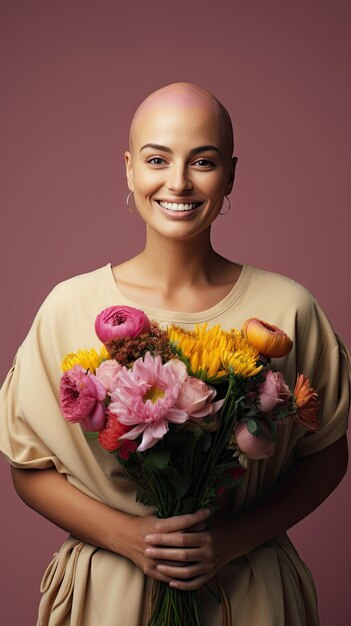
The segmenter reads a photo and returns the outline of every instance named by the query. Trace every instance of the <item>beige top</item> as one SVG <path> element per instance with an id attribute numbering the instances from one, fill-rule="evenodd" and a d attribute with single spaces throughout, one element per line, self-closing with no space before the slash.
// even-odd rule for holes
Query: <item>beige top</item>
<path id="1" fill-rule="evenodd" d="M 143 514 L 146 508 L 135 502 L 134 488 L 120 476 L 120 468 L 114 456 L 101 449 L 96 441 L 88 442 L 78 424 L 69 424 L 62 417 L 58 403 L 61 359 L 67 353 L 100 345 L 94 331 L 95 316 L 104 308 L 118 304 L 141 306 L 128 300 L 116 285 L 110 263 L 104 267 L 61 283 L 49 295 L 41 307 L 8 375 L 1 393 L 0 448 L 11 464 L 17 467 L 40 468 L 56 467 L 75 486 L 88 495 L 126 513 Z M 279 438 L 275 455 L 268 460 L 251 462 L 242 484 L 236 488 L 233 500 L 233 515 L 261 497 L 294 462 L 296 458 L 316 452 L 340 438 L 346 430 L 349 404 L 350 361 L 344 346 L 334 333 L 324 313 L 306 289 L 288 278 L 245 265 L 238 280 L 226 297 L 210 309 L 197 313 L 182 313 L 143 307 L 148 316 L 166 324 L 174 322 L 189 328 L 197 322 L 219 323 L 225 328 L 240 327 L 248 317 L 258 317 L 280 327 L 293 339 L 294 345 L 288 356 L 274 361 L 273 366 L 283 372 L 289 385 L 293 387 L 297 372 L 309 375 L 323 402 L 322 425 L 317 433 L 308 434 L 294 422 L 279 428 Z M 38 626 L 63 626 L 143 626 L 145 576 L 135 565 L 123 557 L 84 543 L 69 536 L 46 571 L 42 584 L 43 597 L 39 611 Z M 318 622 L 314 587 L 309 573 L 285 534 L 223 568 L 221 578 L 231 601 L 233 624 L 263 626 L 316 626 Z M 207 591 L 199 592 L 206 626 L 221 625 L 220 608 Z"/>

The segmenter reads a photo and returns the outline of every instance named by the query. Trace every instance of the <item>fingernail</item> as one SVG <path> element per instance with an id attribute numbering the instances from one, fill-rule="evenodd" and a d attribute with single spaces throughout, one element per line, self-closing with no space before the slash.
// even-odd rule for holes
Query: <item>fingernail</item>
<path id="1" fill-rule="evenodd" d="M 165 571 L 166 570 L 166 566 L 161 564 L 158 564 L 156 567 L 157 570 L 161 572 Z"/>
<path id="2" fill-rule="evenodd" d="M 155 550 L 152 548 L 146 548 L 144 553 L 145 553 L 146 556 L 153 556 L 155 554 Z"/>

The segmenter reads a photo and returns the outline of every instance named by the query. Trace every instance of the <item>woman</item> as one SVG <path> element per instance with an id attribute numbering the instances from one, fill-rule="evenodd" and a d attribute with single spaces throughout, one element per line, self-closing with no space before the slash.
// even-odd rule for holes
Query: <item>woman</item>
<path id="1" fill-rule="evenodd" d="M 206 626 L 221 624 L 221 608 L 204 586 L 217 573 L 231 603 L 232 623 L 244 626 L 314 626 L 319 623 L 315 591 L 311 576 L 284 532 L 318 506 L 338 484 L 347 469 L 346 425 L 349 399 L 349 364 L 345 348 L 335 335 L 320 307 L 305 289 L 287 278 L 226 260 L 213 250 L 210 240 L 211 223 L 223 211 L 233 184 L 236 162 L 230 118 L 223 106 L 207 91 L 183 82 L 165 87 L 147 98 L 135 114 L 130 131 L 130 151 L 125 154 L 128 183 L 137 209 L 146 224 L 146 247 L 139 255 L 114 268 L 108 266 L 58 285 L 44 302 L 2 390 L 1 447 L 11 464 L 15 488 L 25 502 L 71 534 L 44 574 L 38 621 L 39 626 L 121 626 L 140 626 L 145 623 L 150 582 L 155 578 L 183 590 L 198 589 Z M 96 442 L 87 442 L 80 427 L 65 423 L 57 403 L 59 384 L 58 367 L 63 356 L 84 346 L 98 346 L 93 320 L 102 309 L 115 304 L 129 304 L 143 309 L 152 318 L 190 328 L 197 322 L 221 323 L 224 328 L 241 327 L 246 318 L 257 316 L 283 328 L 294 341 L 293 350 L 277 364 L 292 388 L 299 371 L 310 377 L 322 400 L 321 426 L 318 432 L 304 436 L 304 428 L 293 422 L 280 429 L 276 453 L 269 460 L 251 462 L 243 482 L 234 491 L 233 502 L 227 502 L 226 516 L 206 529 L 207 510 L 159 521 L 135 500 L 135 490 L 121 477 L 114 457 L 105 454 Z"/>

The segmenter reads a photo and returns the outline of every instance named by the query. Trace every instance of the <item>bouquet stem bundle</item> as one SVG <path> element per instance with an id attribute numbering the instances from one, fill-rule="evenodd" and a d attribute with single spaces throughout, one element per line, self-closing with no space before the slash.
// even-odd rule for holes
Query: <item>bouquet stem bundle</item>
<path id="1" fill-rule="evenodd" d="M 241 385 L 234 376 L 229 375 L 224 401 L 217 417 L 219 426 L 213 431 L 205 434 L 196 428 L 190 431 L 184 427 L 171 425 L 163 439 L 150 449 L 142 453 L 138 452 L 126 459 L 121 459 L 116 452 L 118 460 L 123 464 L 125 477 L 135 482 L 137 491 L 137 499 L 146 505 L 156 506 L 156 515 L 161 518 L 190 513 L 209 506 L 215 510 L 217 490 L 223 486 L 232 487 L 240 480 L 234 480 L 233 475 L 226 474 L 226 470 L 238 469 L 241 475 L 239 461 L 233 458 L 233 450 L 228 449 L 228 442 L 238 420 L 240 401 Z M 202 626 L 203 622 L 198 604 L 196 591 L 183 591 L 172 588 L 167 583 L 155 581 L 153 589 L 151 610 L 148 626 Z"/>

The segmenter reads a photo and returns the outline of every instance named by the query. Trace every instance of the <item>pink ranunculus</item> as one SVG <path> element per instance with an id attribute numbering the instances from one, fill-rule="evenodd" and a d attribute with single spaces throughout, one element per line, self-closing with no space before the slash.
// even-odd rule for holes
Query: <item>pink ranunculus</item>
<path id="1" fill-rule="evenodd" d="M 217 391 L 196 377 L 188 376 L 181 386 L 179 394 L 175 404 L 176 407 L 185 411 L 189 414 L 189 418 L 193 421 L 207 416 L 214 415 L 220 408 L 225 400 L 221 400 L 214 402 L 212 401 L 216 395 Z"/>
<path id="2" fill-rule="evenodd" d="M 266 376 L 266 380 L 259 386 L 259 392 L 260 408 L 263 413 L 270 413 L 277 405 L 286 403 L 292 395 L 281 373 L 269 370 Z"/>
<path id="3" fill-rule="evenodd" d="M 150 329 L 150 321 L 143 311 L 130 306 L 112 306 L 105 309 L 96 317 L 95 324 L 95 330 L 98 337 L 104 344 L 115 339 L 128 338 L 132 338 L 148 332 Z"/>
<path id="4" fill-rule="evenodd" d="M 235 431 L 235 437 L 238 448 L 248 459 L 257 460 L 268 458 L 274 454 L 275 448 L 275 443 L 271 441 L 268 437 L 262 434 L 256 436 L 250 433 L 248 430 L 246 422 L 240 422 Z"/>
<path id="5" fill-rule="evenodd" d="M 72 422 L 80 422 L 83 428 L 90 431 L 98 431 L 105 425 L 105 410 L 104 401 L 106 397 L 106 389 L 102 383 L 92 374 L 86 372 L 83 368 L 78 365 L 74 365 L 71 369 L 64 373 L 61 379 L 60 394 L 60 403 L 62 412 L 66 420 Z"/>
<path id="6" fill-rule="evenodd" d="M 122 367 L 118 362 L 113 359 L 108 359 L 110 360 L 103 361 L 97 369 L 95 374 L 99 381 L 103 384 L 107 391 L 111 393 L 115 390 L 117 383 L 119 372 L 121 371 Z"/>

